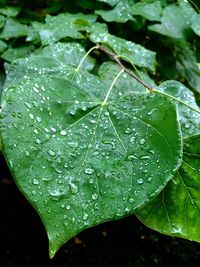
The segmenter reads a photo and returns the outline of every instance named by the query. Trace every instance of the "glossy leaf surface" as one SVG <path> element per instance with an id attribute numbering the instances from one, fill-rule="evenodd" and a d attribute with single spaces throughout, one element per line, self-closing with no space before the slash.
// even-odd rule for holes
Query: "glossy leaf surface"
<path id="1" fill-rule="evenodd" d="M 160 92 L 161 91 L 162 91 L 170 95 L 175 97 L 191 107 L 197 110 L 199 113 L 198 113 L 190 108 L 181 103 L 177 101 L 174 102 L 178 105 L 179 118 L 180 122 L 183 136 L 185 138 L 200 133 L 200 110 L 195 101 L 195 98 L 193 93 L 185 86 L 179 82 L 175 81 L 171 80 L 173 81 L 167 81 L 163 83 L 158 87 Z"/>
<path id="2" fill-rule="evenodd" d="M 129 59 L 132 63 L 138 66 L 148 68 L 146 69 L 154 70 L 155 66 L 155 52 L 149 50 L 140 45 L 136 44 L 135 43 L 115 36 L 105 31 L 101 25 L 98 26 L 100 27 L 95 28 L 90 36 L 91 41 L 95 43 L 101 43 L 106 45 L 112 49 L 115 53 Z"/>
<path id="3" fill-rule="evenodd" d="M 77 72 L 73 71 L 64 79 L 53 76 L 47 77 L 43 76 L 21 83 L 17 86 L 13 86 L 5 91 L 2 100 L 2 110 L 1 129 L 4 153 L 10 168 L 20 189 L 33 205 L 40 215 L 48 233 L 51 258 L 62 244 L 84 229 L 98 224 L 105 221 L 117 219 L 132 213 L 159 193 L 167 183 L 174 175 L 181 162 L 182 154 L 182 143 L 179 125 L 177 121 L 175 105 L 164 97 L 153 94 L 137 94 L 119 98 L 118 94 L 111 90 L 98 78 L 86 72 Z M 122 93 L 126 91 L 126 88 L 122 88 Z"/>
<path id="4" fill-rule="evenodd" d="M 119 1 L 115 7 L 111 10 L 96 10 L 95 13 L 101 16 L 105 21 L 110 22 L 114 21 L 117 22 L 123 23 L 128 21 L 129 20 L 133 20 L 133 18 L 130 6 L 130 1 L 128 0 L 122 0 L 124 1 Z"/>
<path id="5" fill-rule="evenodd" d="M 96 16 L 94 15 L 74 14 L 64 13 L 56 16 L 52 16 L 48 15 L 45 20 L 45 24 L 43 23 L 35 22 L 32 24 L 34 28 L 39 34 L 43 45 L 50 44 L 52 43 L 60 40 L 67 37 L 78 39 L 84 38 L 84 37 L 81 32 L 81 31 L 85 31 L 90 27 L 92 26 L 96 19 Z"/>
<path id="6" fill-rule="evenodd" d="M 57 43 L 50 46 L 47 46 L 42 49 L 35 51 L 30 57 L 17 60 L 7 67 L 7 75 L 6 80 L 4 86 L 5 88 L 17 83 L 23 80 L 29 79 L 33 77 L 37 77 L 39 73 L 40 74 L 45 74 L 50 75 L 55 74 L 59 75 L 64 76 L 68 69 L 69 65 L 77 67 L 81 59 L 86 53 L 84 49 L 80 44 L 76 43 L 69 43 L 65 44 L 61 43 Z M 94 66 L 94 60 L 88 56 L 87 58 L 83 63 L 80 69 L 87 70 L 91 70 Z"/>
<path id="7" fill-rule="evenodd" d="M 149 227 L 162 233 L 200 242 L 200 234 L 199 230 L 200 224 L 200 198 L 199 194 L 200 188 L 200 135 L 196 135 L 185 140 L 183 163 L 176 176 L 170 181 L 166 187 L 153 201 L 138 212 L 137 215 L 142 222 Z"/>

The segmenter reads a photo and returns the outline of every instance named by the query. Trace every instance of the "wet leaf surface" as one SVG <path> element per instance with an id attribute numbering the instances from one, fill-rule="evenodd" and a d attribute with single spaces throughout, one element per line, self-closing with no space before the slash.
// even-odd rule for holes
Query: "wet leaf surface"
<path id="1" fill-rule="evenodd" d="M 175 105 L 165 97 L 143 93 L 119 98 L 118 93 L 111 90 L 99 79 L 93 75 L 86 72 L 69 71 L 69 75 L 64 79 L 53 76 L 44 76 L 23 82 L 4 91 L 2 102 L 3 116 L 1 123 L 1 127 L 4 155 L 19 187 L 38 212 L 46 228 L 50 244 L 50 255 L 53 256 L 60 246 L 83 229 L 96 225 L 105 221 L 117 219 L 132 213 L 139 207 L 157 195 L 174 175 L 181 162 L 182 152 L 182 143 L 179 125 L 177 121 Z"/>
<path id="2" fill-rule="evenodd" d="M 179 118 L 181 126 L 182 132 L 184 138 L 200 133 L 200 114 L 188 107 L 176 101 L 173 101 L 177 104 L 178 108 Z M 163 83 L 158 87 L 160 92 L 161 91 L 162 91 L 170 95 L 175 97 L 191 107 L 195 109 L 200 112 L 200 110 L 197 104 L 196 103 L 194 95 L 188 88 L 179 82 L 175 81 L 171 80 L 173 81 L 167 81 Z"/>
<path id="3" fill-rule="evenodd" d="M 199 197 L 200 183 L 200 172 L 199 168 L 200 150 L 200 135 L 196 135 L 185 140 L 183 163 L 176 176 L 170 181 L 166 187 L 153 201 L 138 212 L 137 215 L 142 222 L 149 227 L 162 233 L 174 236 L 176 236 L 200 242 L 200 236 L 199 231 L 200 223 L 199 219 L 200 211 L 200 201 Z"/>

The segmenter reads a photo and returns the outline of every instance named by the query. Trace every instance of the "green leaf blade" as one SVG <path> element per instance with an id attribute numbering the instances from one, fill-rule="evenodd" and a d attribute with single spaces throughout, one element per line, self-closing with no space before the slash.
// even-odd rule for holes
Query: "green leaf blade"
<path id="1" fill-rule="evenodd" d="M 22 83 L 7 89 L 4 93 L 2 103 L 3 117 L 1 121 L 1 129 L 3 145 L 3 151 L 11 170 L 20 189 L 38 212 L 48 233 L 50 249 L 50 255 L 53 256 L 63 243 L 84 229 L 96 225 L 105 221 L 117 219 L 132 213 L 160 192 L 166 184 L 172 177 L 180 164 L 182 156 L 182 143 L 179 125 L 176 116 L 175 105 L 164 97 L 147 94 L 137 94 L 124 98 L 113 95 L 112 99 L 108 94 L 108 102 L 103 105 L 108 88 L 100 89 L 103 83 L 96 82 L 95 86 L 89 89 L 91 75 L 74 73 L 74 77 L 70 73 L 67 79 L 52 76 L 48 77 L 43 76 Z M 160 103 L 159 109 L 155 108 Z M 88 84 L 88 88 L 83 86 Z"/>
<path id="2" fill-rule="evenodd" d="M 176 176 L 170 181 L 166 187 L 153 201 L 138 212 L 137 215 L 143 223 L 153 229 L 165 234 L 185 238 L 191 240 L 200 242 L 199 228 L 200 224 L 199 218 L 200 212 L 199 197 L 200 183 L 199 185 L 200 176 L 199 169 L 200 149 L 199 134 L 186 139 L 185 141 L 183 162 Z"/>

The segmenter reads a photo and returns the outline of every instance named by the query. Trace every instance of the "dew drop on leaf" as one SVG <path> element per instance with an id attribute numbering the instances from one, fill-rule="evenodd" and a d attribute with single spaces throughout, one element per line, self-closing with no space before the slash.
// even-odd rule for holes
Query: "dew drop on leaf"
<path id="1" fill-rule="evenodd" d="M 98 198 L 98 194 L 94 193 L 92 196 L 93 201 L 94 200 L 97 200 Z"/>
<path id="2" fill-rule="evenodd" d="M 51 156 L 55 156 L 56 153 L 54 151 L 50 150 L 49 149 L 48 154 Z"/>

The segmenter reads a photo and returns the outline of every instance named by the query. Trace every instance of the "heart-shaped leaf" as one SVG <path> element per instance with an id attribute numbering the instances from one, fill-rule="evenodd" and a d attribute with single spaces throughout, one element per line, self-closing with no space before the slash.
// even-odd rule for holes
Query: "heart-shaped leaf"
<path id="1" fill-rule="evenodd" d="M 196 135 L 185 140 L 184 153 L 183 162 L 180 169 L 175 177 L 170 181 L 166 187 L 153 201 L 138 212 L 137 215 L 143 223 L 153 229 L 165 234 L 181 237 L 200 242 L 200 234 L 199 230 L 200 224 L 200 198 L 199 194 L 200 188 L 200 135 Z"/>
<path id="2" fill-rule="evenodd" d="M 69 74 L 67 80 L 53 76 L 47 77 L 43 76 L 23 82 L 6 90 L 3 95 L 2 108 L 1 130 L 4 154 L 11 170 L 20 189 L 38 212 L 46 228 L 49 239 L 51 258 L 62 244 L 84 229 L 98 224 L 105 221 L 117 219 L 132 213 L 159 193 L 173 176 L 180 164 L 182 156 L 182 143 L 180 129 L 177 119 L 175 105 L 165 97 L 153 94 L 137 94 L 120 98 L 98 78 L 86 72 L 74 71 Z M 127 90 L 122 88 L 122 92 Z"/>

